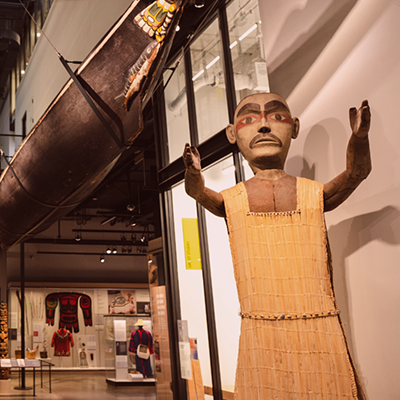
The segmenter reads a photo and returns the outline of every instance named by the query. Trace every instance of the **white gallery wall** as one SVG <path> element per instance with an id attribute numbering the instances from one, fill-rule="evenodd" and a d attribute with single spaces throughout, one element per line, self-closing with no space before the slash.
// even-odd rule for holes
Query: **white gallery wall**
<path id="1" fill-rule="evenodd" d="M 300 136 L 293 142 L 286 167 L 288 173 L 312 178 L 325 183 L 344 170 L 347 141 L 350 135 L 348 108 L 360 105 L 364 99 L 369 99 L 372 115 L 370 136 L 373 170 L 368 178 L 344 204 L 326 215 L 333 257 L 335 290 L 353 357 L 369 400 L 394 400 L 400 397 L 400 344 L 399 340 L 400 322 L 399 306 L 400 300 L 400 157 L 399 111 L 400 107 L 400 0 L 355 0 L 343 21 L 315 60 L 291 91 L 287 99 L 294 115 L 300 118 Z M 283 2 L 279 0 L 259 1 L 267 63 L 274 69 L 279 58 L 284 59 L 300 38 L 306 38 L 317 24 L 326 9 L 332 6 L 334 0 L 293 0 Z M 296 74 L 296 63 L 292 63 L 292 73 Z"/>
<path id="2" fill-rule="evenodd" d="M 57 56 L 56 50 L 68 61 L 83 61 L 94 47 L 132 3 L 132 0 L 54 0 L 43 28 L 45 35 L 41 35 L 35 47 L 16 95 L 15 126 L 15 134 L 22 135 L 22 119 L 26 111 L 28 133 L 37 122 L 70 77 Z M 21 142 L 21 138 L 2 138 L 2 143 L 5 154 L 12 155 Z M 9 132 L 8 122 L 9 118 L 9 100 L 1 110 L 0 125 L 3 134 Z M 79 66 L 70 64 L 73 71 Z"/>

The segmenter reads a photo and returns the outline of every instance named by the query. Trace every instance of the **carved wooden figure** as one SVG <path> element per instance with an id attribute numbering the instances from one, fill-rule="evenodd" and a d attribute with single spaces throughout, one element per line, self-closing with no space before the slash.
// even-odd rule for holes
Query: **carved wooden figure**
<path id="1" fill-rule="evenodd" d="M 297 399 L 332 398 L 361 399 L 365 398 L 349 351 L 334 294 L 331 259 L 323 212 L 332 210 L 342 203 L 367 176 L 371 169 L 368 136 L 370 117 L 368 102 L 364 101 L 359 109 L 350 108 L 350 122 L 352 133 L 347 150 L 347 163 L 345 171 L 325 185 L 308 179 L 290 176 L 283 171 L 291 141 L 299 134 L 299 119 L 293 118 L 285 100 L 277 94 L 266 93 L 247 96 L 236 108 L 234 123 L 226 128 L 227 139 L 236 144 L 256 176 L 220 193 L 205 187 L 200 164 L 200 156 L 196 148 L 186 143 L 183 156 L 186 167 L 185 184 L 186 192 L 216 216 L 226 217 L 242 319 L 235 387 L 235 399 Z"/>

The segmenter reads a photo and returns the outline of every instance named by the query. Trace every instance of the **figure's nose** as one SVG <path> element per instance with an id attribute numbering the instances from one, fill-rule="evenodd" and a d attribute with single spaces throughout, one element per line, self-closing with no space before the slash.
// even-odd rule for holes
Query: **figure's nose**
<path id="1" fill-rule="evenodd" d="M 271 131 L 269 124 L 266 117 L 265 113 L 262 113 L 261 116 L 261 126 L 258 131 L 260 133 L 267 134 L 265 133 L 270 133 Z"/>
<path id="2" fill-rule="evenodd" d="M 268 133 L 272 132 L 271 131 L 270 127 L 269 127 L 265 125 L 261 127 L 258 131 L 260 133 L 264 133 L 264 134 Z"/>

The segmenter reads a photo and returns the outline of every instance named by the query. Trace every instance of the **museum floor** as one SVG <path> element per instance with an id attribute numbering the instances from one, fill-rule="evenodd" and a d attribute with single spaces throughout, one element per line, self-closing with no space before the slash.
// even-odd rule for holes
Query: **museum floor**
<path id="1" fill-rule="evenodd" d="M 52 393 L 49 393 L 48 378 L 48 374 L 43 374 L 43 388 L 41 388 L 40 377 L 40 372 L 36 374 L 36 398 L 42 400 L 89 400 L 93 399 L 100 400 L 112 400 L 116 399 L 121 400 L 129 399 L 142 400 L 156 400 L 155 387 L 140 387 L 136 386 L 122 387 L 117 387 L 107 384 L 105 378 L 105 371 L 100 371 L 58 372 L 52 371 Z M 0 392 L 0 400 L 5 399 L 16 400 L 32 398 L 33 391 L 31 390 L 22 392 L 18 390 L 12 390 L 12 395 L 5 395 Z M 18 373 L 14 373 L 11 378 L 11 388 L 18 386 Z M 26 377 L 26 386 L 32 386 L 32 374 L 28 373 Z"/>

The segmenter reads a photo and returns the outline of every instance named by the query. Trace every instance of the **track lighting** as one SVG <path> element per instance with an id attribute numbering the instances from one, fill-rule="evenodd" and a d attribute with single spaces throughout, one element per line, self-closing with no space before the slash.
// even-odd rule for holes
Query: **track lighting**
<path id="1" fill-rule="evenodd" d="M 117 254 L 117 248 L 115 247 L 113 247 L 112 253 L 115 254 Z"/>
<path id="2" fill-rule="evenodd" d="M 109 246 L 106 251 L 107 254 L 111 254 L 112 251 Z"/>
<path id="3" fill-rule="evenodd" d="M 81 241 L 82 238 L 80 233 L 77 233 L 75 239 L 77 242 Z"/>
<path id="4" fill-rule="evenodd" d="M 112 216 L 114 217 L 111 217 L 101 222 L 101 225 L 104 225 L 113 221 L 116 219 L 116 216 Z"/>
<path id="5" fill-rule="evenodd" d="M 100 262 L 103 263 L 105 262 L 105 259 L 102 255 L 100 258 Z"/>
<path id="6" fill-rule="evenodd" d="M 141 239 L 139 240 L 143 243 L 144 243 L 146 239 L 145 235 L 142 235 Z"/>

